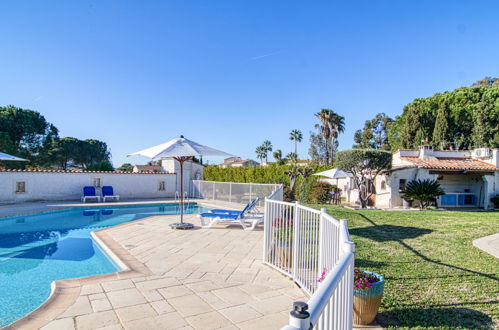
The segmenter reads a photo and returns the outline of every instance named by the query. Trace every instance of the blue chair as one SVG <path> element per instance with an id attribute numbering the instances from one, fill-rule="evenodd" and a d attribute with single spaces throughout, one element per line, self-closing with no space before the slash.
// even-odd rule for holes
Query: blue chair
<path id="1" fill-rule="evenodd" d="M 119 201 L 120 196 L 114 194 L 113 187 L 111 186 L 103 186 L 102 189 L 103 202 L 105 202 L 109 199 L 116 201 Z"/>
<path id="2" fill-rule="evenodd" d="M 96 193 L 95 187 L 91 186 L 85 186 L 83 189 L 83 196 L 81 197 L 81 201 L 86 204 L 87 200 L 94 200 L 98 202 L 100 202 L 101 199 L 100 196 L 97 196 Z"/>

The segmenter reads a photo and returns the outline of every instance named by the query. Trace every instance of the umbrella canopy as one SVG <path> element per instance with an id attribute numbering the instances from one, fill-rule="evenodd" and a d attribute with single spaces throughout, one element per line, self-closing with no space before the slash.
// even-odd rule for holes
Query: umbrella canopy
<path id="1" fill-rule="evenodd" d="M 7 161 L 27 161 L 29 160 L 25 159 L 14 156 L 4 153 L 0 152 L 0 160 Z"/>
<path id="2" fill-rule="evenodd" d="M 161 158 L 172 157 L 180 163 L 180 223 L 176 223 L 169 225 L 173 228 L 180 229 L 189 229 L 194 227 L 192 224 L 183 222 L 184 205 L 183 200 L 183 163 L 192 157 L 209 156 L 214 156 L 231 157 L 232 155 L 219 150 L 208 147 L 187 139 L 182 136 L 159 145 L 136 152 L 128 155 L 129 156 L 145 156 L 151 158 Z"/>
<path id="3" fill-rule="evenodd" d="M 328 170 L 322 172 L 316 173 L 313 175 L 322 176 L 323 176 L 334 179 L 345 178 L 354 176 L 350 173 L 348 173 L 336 168 Z"/>
<path id="4" fill-rule="evenodd" d="M 156 146 L 145 149 L 128 155 L 129 156 L 145 156 L 150 158 L 177 157 L 189 157 L 212 156 L 231 157 L 232 155 L 219 150 L 208 147 L 182 137 L 180 137 Z"/>

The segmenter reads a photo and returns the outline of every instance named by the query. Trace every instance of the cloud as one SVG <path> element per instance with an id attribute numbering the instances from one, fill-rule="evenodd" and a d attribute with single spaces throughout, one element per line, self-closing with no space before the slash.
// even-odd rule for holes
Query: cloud
<path id="1" fill-rule="evenodd" d="M 251 61 L 256 60 L 257 60 L 271 56 L 276 55 L 283 52 L 285 50 L 280 50 L 273 52 L 262 55 L 257 56 L 250 58 Z"/>

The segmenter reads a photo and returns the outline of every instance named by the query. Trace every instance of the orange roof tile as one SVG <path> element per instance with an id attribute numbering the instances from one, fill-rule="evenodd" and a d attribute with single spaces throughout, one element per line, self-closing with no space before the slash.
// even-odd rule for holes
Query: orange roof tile
<path id="1" fill-rule="evenodd" d="M 454 170 L 462 170 L 485 171 L 490 171 L 499 170 L 494 165 L 483 162 L 475 159 L 467 158 L 449 158 L 427 159 L 423 159 L 416 157 L 400 157 L 403 159 L 407 160 L 417 167 L 420 168 L 431 169 Z"/>

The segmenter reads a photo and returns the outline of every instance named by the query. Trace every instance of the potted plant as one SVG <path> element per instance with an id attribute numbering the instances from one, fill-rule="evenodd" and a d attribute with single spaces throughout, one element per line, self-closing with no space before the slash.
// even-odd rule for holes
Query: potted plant
<path id="1" fill-rule="evenodd" d="M 353 323 L 359 325 L 367 325 L 373 322 L 378 312 L 382 299 L 384 287 L 384 279 L 382 275 L 372 272 L 355 268 L 354 271 L 354 308 Z"/>

